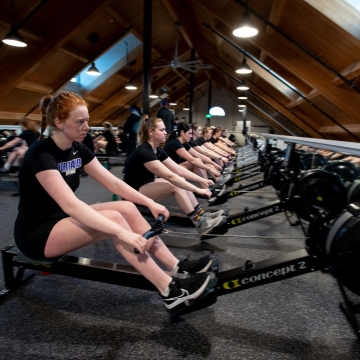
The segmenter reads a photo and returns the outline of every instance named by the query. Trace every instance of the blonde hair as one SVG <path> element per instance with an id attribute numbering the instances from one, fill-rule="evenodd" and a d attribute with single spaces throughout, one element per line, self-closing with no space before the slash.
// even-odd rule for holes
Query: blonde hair
<path id="1" fill-rule="evenodd" d="M 105 128 L 110 131 L 110 132 L 115 138 L 115 134 L 113 130 L 112 123 L 108 122 L 104 122 L 104 128 Z"/>
<path id="2" fill-rule="evenodd" d="M 75 107 L 83 105 L 87 107 L 88 106 L 86 101 L 74 93 L 72 92 L 60 92 L 54 95 L 48 95 L 41 99 L 39 104 L 41 113 L 41 133 L 40 140 L 43 139 L 45 130 L 48 125 L 56 129 L 55 122 L 55 118 L 62 122 L 68 118 L 69 114 Z"/>
<path id="3" fill-rule="evenodd" d="M 35 121 L 28 119 L 24 117 L 17 122 L 17 124 L 22 125 L 28 130 L 29 130 L 35 133 L 38 133 L 38 126 L 39 126 Z"/>
<path id="4" fill-rule="evenodd" d="M 152 117 L 147 119 L 146 118 L 142 118 L 140 124 L 138 134 L 137 143 L 140 144 L 148 141 L 149 139 L 149 130 L 155 131 L 158 122 L 164 121 L 160 118 L 156 117 Z"/>
<path id="5" fill-rule="evenodd" d="M 203 127 L 202 130 L 202 135 L 205 136 L 205 135 L 208 131 L 212 131 L 214 130 L 210 127 Z"/>

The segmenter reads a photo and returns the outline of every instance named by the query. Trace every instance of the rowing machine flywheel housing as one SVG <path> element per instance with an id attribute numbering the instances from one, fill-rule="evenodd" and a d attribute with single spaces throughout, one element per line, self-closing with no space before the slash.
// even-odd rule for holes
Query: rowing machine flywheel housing
<path id="1" fill-rule="evenodd" d="M 328 234 L 326 242 L 326 252 L 329 264 L 329 269 L 336 278 L 346 287 L 355 294 L 360 295 L 360 203 L 349 204 L 346 211 L 345 209 L 334 221 Z"/>
<path id="2" fill-rule="evenodd" d="M 328 221 L 329 220 L 334 219 L 347 205 L 346 197 L 347 197 L 345 186 L 344 184 L 338 175 L 322 169 L 314 169 L 304 172 L 302 172 L 300 176 L 299 181 L 307 197 L 313 206 L 315 211 L 319 213 L 321 211 Z M 300 218 L 306 221 L 310 221 L 311 215 L 305 206 L 297 189 L 293 183 L 289 189 L 288 195 L 289 199 L 289 210 L 295 211 Z"/>

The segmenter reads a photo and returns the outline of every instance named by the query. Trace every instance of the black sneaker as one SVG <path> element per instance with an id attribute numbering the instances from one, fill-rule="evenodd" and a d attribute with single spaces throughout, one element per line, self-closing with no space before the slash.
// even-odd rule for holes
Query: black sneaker
<path id="1" fill-rule="evenodd" d="M 213 259 L 209 256 L 205 256 L 201 258 L 196 260 L 190 260 L 186 258 L 182 260 L 178 263 L 177 269 L 174 271 L 178 273 L 191 274 L 207 272 L 213 272 L 218 270 L 218 261 L 215 259 Z"/>
<path id="2" fill-rule="evenodd" d="M 166 309 L 171 310 L 182 304 L 189 306 L 206 291 L 211 278 L 210 274 L 206 273 L 199 274 L 195 274 L 189 277 L 182 279 L 173 277 L 169 285 L 170 292 L 169 292 L 168 296 L 162 296 Z"/>

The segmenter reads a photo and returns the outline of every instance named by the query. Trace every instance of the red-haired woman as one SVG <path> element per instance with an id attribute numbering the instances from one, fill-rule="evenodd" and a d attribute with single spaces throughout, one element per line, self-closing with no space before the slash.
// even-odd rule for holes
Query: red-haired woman
<path id="1" fill-rule="evenodd" d="M 113 175 L 102 166 L 91 151 L 81 144 L 88 130 L 89 113 L 86 102 L 73 93 L 66 92 L 44 97 L 40 104 L 42 119 L 42 134 L 48 124 L 54 128 L 53 136 L 34 143 L 27 152 L 19 173 L 20 203 L 14 231 L 15 241 L 21 252 L 32 258 L 54 258 L 110 237 L 117 251 L 160 291 L 167 309 L 174 309 L 185 301 L 197 298 L 204 293 L 211 284 L 209 274 L 202 272 L 207 265 L 199 261 L 179 261 L 168 249 L 158 235 L 146 241 L 142 235 L 151 228 L 138 211 L 133 202 L 147 206 L 155 217 L 162 213 L 166 219 L 169 215 L 166 208 L 141 194 Z M 91 177 L 112 192 L 129 200 L 88 205 L 76 197 L 74 192 L 79 185 L 79 174 L 81 166 Z M 155 263 L 150 254 L 154 255 L 171 271 L 194 273 L 190 278 L 184 279 L 169 276 Z M 139 255 L 134 254 L 134 248 L 138 249 Z"/>

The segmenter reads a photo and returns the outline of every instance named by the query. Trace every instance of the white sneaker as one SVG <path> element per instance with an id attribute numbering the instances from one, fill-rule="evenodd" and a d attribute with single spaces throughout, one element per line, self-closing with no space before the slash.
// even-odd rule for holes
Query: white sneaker
<path id="1" fill-rule="evenodd" d="M 212 219 L 216 218 L 220 216 L 228 216 L 226 215 L 224 210 L 217 210 L 219 211 L 211 212 L 205 212 L 202 216 L 208 217 L 208 218 Z"/>
<path id="2" fill-rule="evenodd" d="M 222 175 L 219 180 L 216 184 L 216 185 L 221 186 L 225 184 L 231 177 L 232 175 L 230 174 L 226 174 L 228 175 Z"/>
<path id="3" fill-rule="evenodd" d="M 197 230 L 199 234 L 207 234 L 212 231 L 211 230 L 217 226 L 223 221 L 223 217 L 221 216 L 219 216 L 213 219 L 203 215 L 204 216 L 201 216 L 200 220 L 197 221 L 195 225 Z"/>

